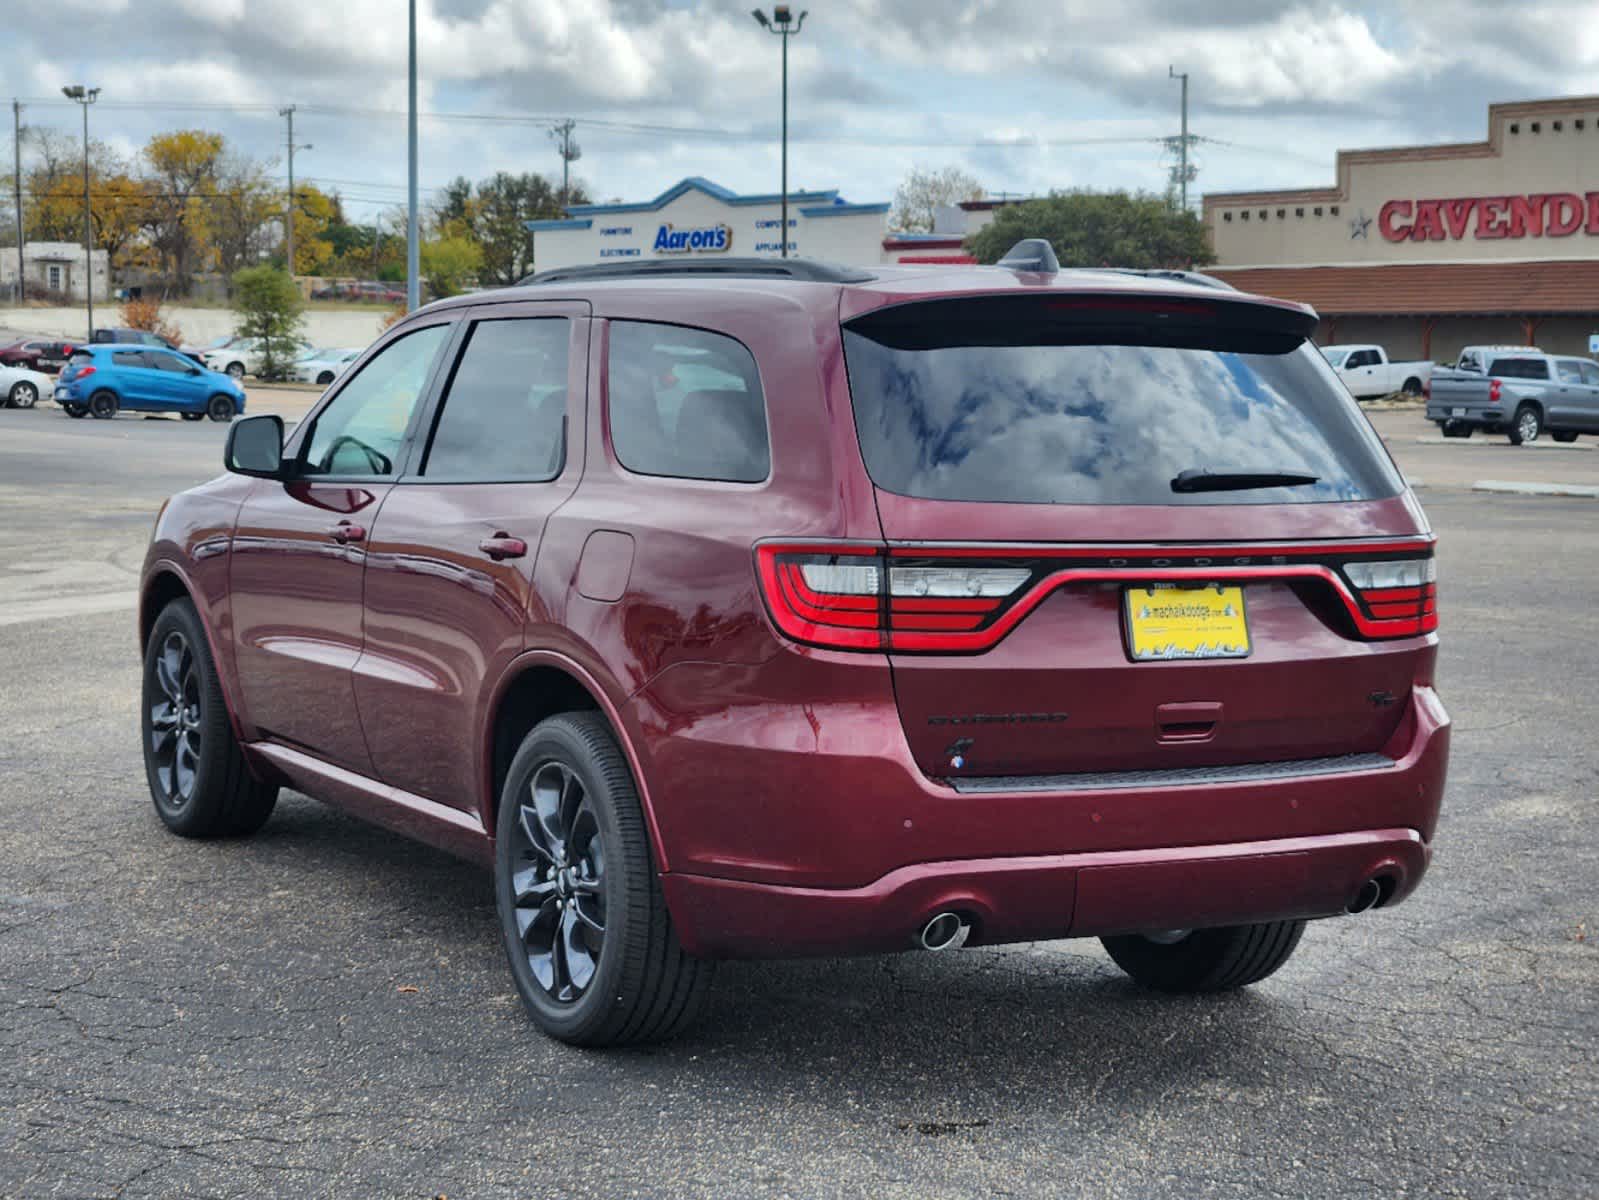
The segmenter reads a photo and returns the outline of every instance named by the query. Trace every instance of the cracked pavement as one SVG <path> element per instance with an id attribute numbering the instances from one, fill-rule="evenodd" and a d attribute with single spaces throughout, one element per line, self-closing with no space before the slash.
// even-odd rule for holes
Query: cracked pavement
<path id="1" fill-rule="evenodd" d="M 27 1197 L 304 1196 L 797 1197 L 1591 1197 L 1599 1192 L 1599 949 L 1595 645 L 1599 643 L 1593 503 L 1430 491 L 1422 498 L 1440 534 L 1444 643 L 1439 688 L 1456 722 L 1451 777 L 1432 871 L 1415 898 L 1395 910 L 1313 924 L 1289 965 L 1255 989 L 1224 997 L 1166 998 L 1134 989 L 1091 941 L 866 959 L 724 965 L 701 1025 L 669 1046 L 597 1054 L 544 1040 L 520 1010 L 498 944 L 485 873 L 288 793 L 263 833 L 245 842 L 189 843 L 167 835 L 149 806 L 136 741 L 137 665 L 131 609 L 28 618 L 0 629 L 0 1195 Z M 162 494 L 211 472 L 223 430 L 168 422 L 72 423 L 46 409 L 0 415 L 0 547 L 5 563 L 101 563 L 108 595 L 122 588 Z"/>

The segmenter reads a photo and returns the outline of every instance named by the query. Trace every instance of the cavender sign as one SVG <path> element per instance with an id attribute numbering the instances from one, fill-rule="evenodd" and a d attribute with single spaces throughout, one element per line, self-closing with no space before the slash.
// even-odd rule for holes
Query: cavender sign
<path id="1" fill-rule="evenodd" d="M 1382 237 L 1390 242 L 1463 240 L 1469 236 L 1479 240 L 1537 237 L 1566 237 L 1581 232 L 1599 237 L 1599 192 L 1590 191 L 1585 194 L 1557 193 L 1440 199 L 1393 199 L 1384 203 L 1376 220 Z"/>

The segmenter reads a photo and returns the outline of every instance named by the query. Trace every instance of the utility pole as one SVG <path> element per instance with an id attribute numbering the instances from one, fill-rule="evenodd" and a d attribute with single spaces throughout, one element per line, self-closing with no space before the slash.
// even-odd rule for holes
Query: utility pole
<path id="1" fill-rule="evenodd" d="M 91 220 L 88 115 L 89 106 L 96 101 L 101 88 L 86 88 L 82 85 L 71 85 L 62 88 L 64 96 L 82 105 L 83 117 L 84 170 L 84 245 L 86 258 L 85 267 L 85 293 L 87 305 L 87 341 L 93 342 L 93 294 L 92 224 Z"/>
<path id="2" fill-rule="evenodd" d="M 417 58 L 416 0 L 409 0 L 409 44 L 408 179 L 407 252 L 407 311 L 413 311 L 420 306 L 420 277 L 418 190 Z"/>
<path id="3" fill-rule="evenodd" d="M 581 149 L 572 136 L 576 122 L 570 118 L 557 124 L 549 130 L 550 136 L 558 141 L 558 153 L 562 160 L 562 182 L 560 206 L 564 214 L 569 198 L 569 170 L 571 162 L 578 160 L 581 156 Z"/>
<path id="4" fill-rule="evenodd" d="M 752 10 L 754 19 L 769 32 L 780 36 L 782 40 L 782 108 L 781 163 L 781 230 L 780 245 L 782 258 L 788 257 L 789 236 L 788 195 L 788 40 L 800 32 L 808 11 L 802 11 L 795 22 L 788 4 L 775 4 L 771 20 L 759 9 Z"/>
<path id="5" fill-rule="evenodd" d="M 1188 202 L 1187 198 L 1188 184 L 1195 174 L 1189 163 L 1190 136 L 1188 132 L 1188 93 L 1189 73 L 1176 73 L 1174 66 L 1169 66 L 1169 78 L 1179 79 L 1181 83 L 1181 131 L 1174 147 L 1171 139 L 1166 139 L 1168 148 L 1175 148 L 1179 156 L 1179 163 L 1175 173 L 1180 192 L 1180 209 L 1184 212 L 1188 212 Z"/>
<path id="6" fill-rule="evenodd" d="M 17 300 L 19 304 L 25 299 L 25 281 L 24 224 L 20 159 L 20 135 L 21 131 L 20 116 L 23 107 L 18 100 L 13 99 L 14 123 L 14 190 L 18 264 L 17 285 Z"/>
<path id="7" fill-rule="evenodd" d="M 294 185 L 294 155 L 297 150 L 309 150 L 314 148 L 309 144 L 297 145 L 294 139 L 294 115 L 297 107 L 292 104 L 279 110 L 279 115 L 287 118 L 287 165 L 288 187 L 285 220 L 286 259 L 288 272 L 292 280 L 295 274 L 294 231 L 294 220 L 296 209 L 296 201 Z"/>

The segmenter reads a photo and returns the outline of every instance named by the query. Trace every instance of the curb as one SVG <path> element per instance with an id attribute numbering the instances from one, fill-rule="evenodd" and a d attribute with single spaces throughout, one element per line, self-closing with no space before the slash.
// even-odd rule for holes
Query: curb
<path id="1" fill-rule="evenodd" d="M 1599 499 L 1599 486 L 1588 485 L 1490 480 L 1478 480 L 1471 485 L 1471 490 L 1478 492 L 1518 495 Z"/>
<path id="2" fill-rule="evenodd" d="M 1469 439 L 1445 438 L 1441 436 L 1419 436 L 1414 439 L 1417 445 L 1449 445 L 1459 448 L 1503 448 L 1519 450 L 1583 451 L 1592 452 L 1599 448 L 1599 444 L 1591 442 L 1558 443 L 1542 440 L 1532 443 L 1524 443 L 1520 446 L 1512 447 L 1508 441 L 1493 441 Z"/>

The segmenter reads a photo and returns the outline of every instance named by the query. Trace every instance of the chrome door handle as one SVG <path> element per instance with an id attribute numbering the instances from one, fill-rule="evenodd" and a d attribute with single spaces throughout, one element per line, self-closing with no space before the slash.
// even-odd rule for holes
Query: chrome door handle
<path id="1" fill-rule="evenodd" d="M 502 532 L 483 539 L 479 544 L 479 550 L 497 562 L 512 558 L 520 558 L 526 555 L 528 546 L 525 540 L 513 537 Z"/>
<path id="2" fill-rule="evenodd" d="M 347 521 L 341 521 L 330 530 L 330 536 L 337 542 L 341 544 L 365 541 L 366 531 L 363 526 Z"/>

